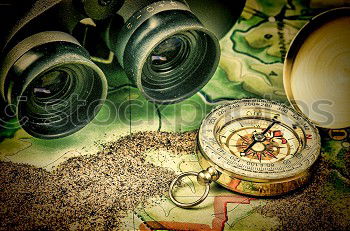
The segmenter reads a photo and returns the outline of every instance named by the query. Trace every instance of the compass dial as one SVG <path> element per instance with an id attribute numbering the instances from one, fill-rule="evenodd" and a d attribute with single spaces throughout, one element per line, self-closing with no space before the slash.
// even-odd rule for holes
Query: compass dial
<path id="1" fill-rule="evenodd" d="M 264 136 L 261 136 L 261 140 L 257 141 L 251 148 L 245 151 L 258 137 L 264 130 L 267 127 L 271 124 L 271 120 L 266 120 L 262 118 L 249 118 L 245 119 L 239 119 L 231 122 L 223 127 L 217 134 L 217 140 L 224 149 L 239 157 L 244 160 L 256 163 L 273 163 L 278 161 L 287 160 L 291 158 L 299 151 L 303 144 L 303 142 L 295 131 L 290 129 L 287 127 L 280 124 L 276 124 L 268 130 Z"/>
<path id="2" fill-rule="evenodd" d="M 227 176 L 231 179 L 249 180 L 250 183 L 259 182 L 284 182 L 297 176 L 301 176 L 308 170 L 318 157 L 320 150 L 320 138 L 317 130 L 311 122 L 300 114 L 283 104 L 259 99 L 246 99 L 237 101 L 218 107 L 209 114 L 203 122 L 199 131 L 199 140 L 198 144 L 201 163 L 203 167 L 213 166 L 221 173 Z M 224 183 L 220 182 L 227 187 L 228 182 Z"/>

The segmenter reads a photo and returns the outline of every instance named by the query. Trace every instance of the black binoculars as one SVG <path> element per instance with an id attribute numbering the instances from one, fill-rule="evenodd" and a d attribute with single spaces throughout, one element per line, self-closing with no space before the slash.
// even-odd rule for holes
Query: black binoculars
<path id="1" fill-rule="evenodd" d="M 98 112 L 107 96 L 107 82 L 104 73 L 91 59 L 89 53 L 73 35 L 74 28 L 83 20 L 87 18 L 92 19 L 99 28 L 99 35 L 112 53 L 114 53 L 124 71 L 148 100 L 158 104 L 173 104 L 189 98 L 201 89 L 212 77 L 218 65 L 220 53 L 219 43 L 216 35 L 205 27 L 190 7 L 190 1 L 178 0 L 38 0 L 27 4 L 13 19 L 7 33 L 1 37 L 0 90 L 3 100 L 16 116 L 23 129 L 33 136 L 46 139 L 63 137 L 78 131 L 92 120 Z M 244 1 L 237 1 L 236 6 L 238 13 L 244 7 Z"/>

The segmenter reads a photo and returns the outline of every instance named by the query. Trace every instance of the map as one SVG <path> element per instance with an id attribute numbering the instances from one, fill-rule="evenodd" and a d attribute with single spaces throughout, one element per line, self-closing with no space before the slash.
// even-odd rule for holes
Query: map
<path id="1" fill-rule="evenodd" d="M 251 98 L 263 98 L 288 103 L 283 87 L 283 61 L 292 40 L 297 33 L 312 17 L 325 10 L 336 6 L 350 5 L 350 1 L 340 0 L 248 0 L 241 16 L 235 25 L 220 42 L 222 55 L 219 66 L 213 78 L 202 90 L 192 97 L 176 105 L 156 105 L 147 101 L 127 78 L 123 72 L 115 72 L 114 64 L 99 64 L 106 74 L 109 82 L 109 92 L 107 101 L 94 121 L 77 133 L 65 138 L 47 141 L 33 138 L 20 128 L 15 120 L 9 121 L 5 128 L 0 128 L 0 160 L 16 163 L 25 163 L 51 171 L 70 158 L 85 155 L 92 155 L 100 150 L 100 143 L 107 143 L 134 132 L 145 131 L 185 132 L 198 129 L 202 120 L 215 106 L 234 99 Z M 128 211 L 124 219 L 122 230 L 275 230 L 280 228 L 283 222 L 281 216 L 262 211 L 272 206 L 271 199 L 251 198 L 233 193 L 213 183 L 208 199 L 195 209 L 181 209 L 172 204 L 167 195 L 150 198 L 149 203 L 141 204 L 133 211 Z M 322 194 L 335 210 L 342 210 L 346 220 L 350 220 L 350 146 L 349 129 L 330 130 L 321 129 L 322 143 L 321 159 L 328 165 L 326 186 Z M 154 152 L 150 148 L 146 159 L 155 165 L 171 169 L 178 174 L 188 171 L 201 171 L 196 154 L 174 155 L 167 150 Z M 182 195 L 194 198 L 201 195 L 203 189 L 193 185 L 183 190 Z M 345 229 L 350 227 L 348 223 L 338 225 Z"/>

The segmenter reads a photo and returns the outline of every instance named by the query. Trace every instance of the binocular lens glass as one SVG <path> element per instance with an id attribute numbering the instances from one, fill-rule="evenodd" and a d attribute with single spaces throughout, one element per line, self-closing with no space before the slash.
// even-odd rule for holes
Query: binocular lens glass
<path id="1" fill-rule="evenodd" d="M 209 80 L 216 65 L 218 53 L 215 43 L 207 34 L 201 31 L 190 30 L 192 31 L 184 31 L 167 38 L 154 47 L 143 66 L 141 78 L 142 89 L 147 96 L 153 100 L 160 103 L 171 103 L 185 99 L 192 95 L 200 89 Z"/>
<path id="2" fill-rule="evenodd" d="M 63 64 L 48 71 L 44 72 L 28 85 L 23 94 L 28 100 L 19 103 L 18 113 L 20 118 L 27 117 L 29 120 L 22 124 L 22 127 L 32 134 L 45 138 L 61 137 L 70 134 L 86 125 L 93 118 L 97 108 L 101 106 L 101 101 L 100 99 L 105 87 L 98 74 L 93 69 L 88 66 L 75 63 L 70 64 Z"/>
<path id="3" fill-rule="evenodd" d="M 42 76 L 36 80 L 33 84 L 33 96 L 40 99 L 48 99 L 61 98 L 70 83 L 70 79 L 66 72 L 55 70 L 47 73 Z"/>
<path id="4" fill-rule="evenodd" d="M 186 51 L 187 44 L 186 43 L 181 37 L 177 36 L 174 36 L 167 39 L 158 45 L 153 51 L 151 55 L 151 66 L 154 71 L 159 72 L 167 71 L 182 62 L 183 57 Z"/>

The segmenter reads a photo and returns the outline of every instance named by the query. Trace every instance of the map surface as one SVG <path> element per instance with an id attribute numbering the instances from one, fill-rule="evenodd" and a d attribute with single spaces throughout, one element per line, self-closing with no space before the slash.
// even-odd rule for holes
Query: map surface
<path id="1" fill-rule="evenodd" d="M 124 73 L 114 71 L 113 64 L 101 65 L 109 79 L 109 93 L 107 102 L 93 122 L 74 135 L 58 140 L 46 141 L 33 138 L 20 129 L 16 121 L 10 121 L 5 128 L 0 129 L 0 160 L 18 163 L 25 163 L 50 170 L 71 157 L 82 155 L 92 155 L 101 148 L 98 144 L 108 142 L 137 131 L 159 131 L 182 132 L 197 129 L 205 115 L 217 105 L 229 100 L 245 98 L 265 98 L 288 103 L 283 87 L 282 69 L 284 57 L 293 38 L 303 25 L 317 14 L 329 8 L 350 3 L 346 1 L 296 0 L 248 0 L 241 16 L 229 33 L 220 41 L 222 53 L 220 64 L 212 80 L 197 94 L 191 98 L 176 105 L 155 105 L 147 101 L 126 77 Z M 277 216 L 265 216 L 257 210 L 267 204 L 269 199 L 259 199 L 247 197 L 233 193 L 213 183 L 208 199 L 196 209 L 184 210 L 173 205 L 166 195 L 155 198 L 149 198 L 153 202 L 146 205 L 140 205 L 133 211 L 129 211 L 122 229 L 129 230 L 264 230 L 277 229 L 281 224 L 281 219 Z M 349 220 L 350 182 L 350 147 L 349 130 L 344 129 L 337 131 L 321 130 L 323 144 L 321 157 L 328 163 L 331 174 L 324 192 L 330 203 L 336 207 L 343 203 L 349 205 L 344 212 Z M 175 155 L 166 151 L 153 152 L 151 149 L 147 155 L 148 161 L 156 165 L 172 169 L 177 173 L 202 170 L 195 154 Z M 190 197 L 200 196 L 203 190 L 194 185 L 181 193 Z"/>

